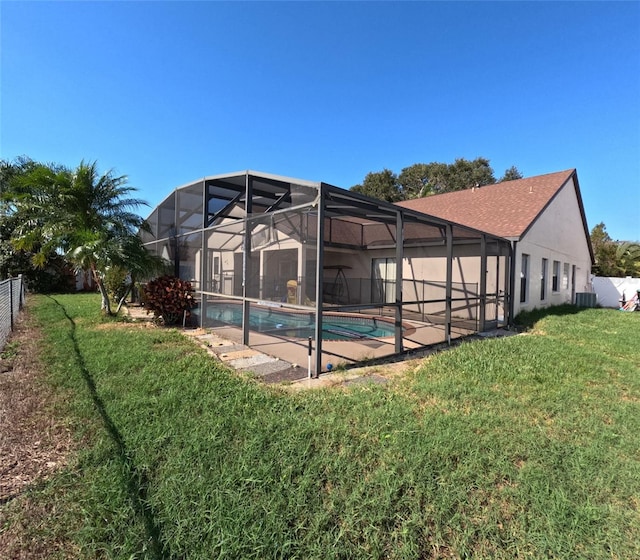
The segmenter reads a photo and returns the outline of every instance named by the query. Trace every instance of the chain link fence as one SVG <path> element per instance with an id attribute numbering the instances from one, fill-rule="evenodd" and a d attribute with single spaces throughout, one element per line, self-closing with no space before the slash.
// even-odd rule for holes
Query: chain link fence
<path id="1" fill-rule="evenodd" d="M 9 335 L 13 330 L 15 321 L 25 302 L 25 287 L 23 281 L 22 276 L 15 278 L 11 278 L 0 282 L 0 352 L 4 349 L 6 343 Z"/>

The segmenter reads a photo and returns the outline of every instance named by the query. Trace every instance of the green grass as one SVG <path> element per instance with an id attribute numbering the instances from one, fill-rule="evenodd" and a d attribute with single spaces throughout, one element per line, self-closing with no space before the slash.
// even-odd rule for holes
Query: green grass
<path id="1" fill-rule="evenodd" d="M 447 558 L 640 558 L 640 315 L 593 308 L 576 313 L 541 315 L 526 335 L 469 343 L 432 357 L 415 372 L 387 386 L 330 389 L 294 394 L 262 386 L 225 369 L 177 332 L 112 324 L 97 317 L 98 301 L 93 295 L 34 297 L 31 306 L 46 334 L 45 357 L 54 389 L 66 399 L 65 413 L 73 417 L 82 446 L 77 462 L 31 496 L 47 505 L 55 521 L 34 528 L 34 538 L 73 540 L 84 558 L 302 558 L 375 558 L 402 559 Z"/>

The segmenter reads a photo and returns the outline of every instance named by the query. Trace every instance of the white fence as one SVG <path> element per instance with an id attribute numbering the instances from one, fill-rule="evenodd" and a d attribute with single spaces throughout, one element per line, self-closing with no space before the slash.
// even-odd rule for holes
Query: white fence
<path id="1" fill-rule="evenodd" d="M 25 301 L 25 287 L 21 276 L 5 280 L 0 282 L 0 351 L 3 350 L 9 335 L 13 329 L 16 318 Z"/>
<path id="2" fill-rule="evenodd" d="M 628 302 L 640 289 L 640 278 L 636 278 L 628 277 L 624 278 L 606 277 L 594 277 L 592 282 L 594 291 L 597 295 L 599 305 L 603 307 L 619 308 L 623 297 Z"/>

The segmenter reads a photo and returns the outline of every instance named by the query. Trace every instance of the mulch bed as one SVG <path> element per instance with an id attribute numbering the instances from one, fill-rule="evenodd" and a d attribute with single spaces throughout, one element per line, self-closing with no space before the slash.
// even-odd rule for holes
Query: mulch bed
<path id="1" fill-rule="evenodd" d="M 30 487 L 47 479 L 67 464 L 67 459 L 73 446 L 70 430 L 53 414 L 54 398 L 44 379 L 45 375 L 39 354 L 41 335 L 29 319 L 28 312 L 24 310 L 0 358 L 0 558 L 45 558 L 53 550 L 43 550 L 41 555 L 29 536 L 29 524 L 41 522 L 47 513 L 41 510 L 26 493 Z"/>

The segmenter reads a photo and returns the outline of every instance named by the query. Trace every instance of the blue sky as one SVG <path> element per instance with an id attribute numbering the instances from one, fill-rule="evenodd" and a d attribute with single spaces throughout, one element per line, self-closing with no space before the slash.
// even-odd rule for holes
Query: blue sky
<path id="1" fill-rule="evenodd" d="M 249 2 L 21 2 L 0 1 L 1 41 L 0 158 L 9 159 L 25 154 L 37 160 L 75 166 L 82 160 L 97 160 L 101 169 L 123 173 L 153 207 L 177 187 L 203 176 L 249 169 L 328 183 L 347 188 L 360 182 L 368 172 L 388 168 L 396 172 L 414 163 L 488 157 L 497 178 L 513 164 L 527 177 L 577 167 L 589 228 L 602 221 L 613 239 L 640 240 L 640 2 Z"/>

